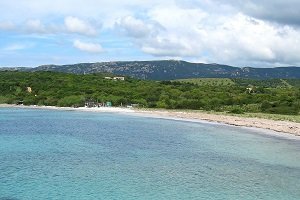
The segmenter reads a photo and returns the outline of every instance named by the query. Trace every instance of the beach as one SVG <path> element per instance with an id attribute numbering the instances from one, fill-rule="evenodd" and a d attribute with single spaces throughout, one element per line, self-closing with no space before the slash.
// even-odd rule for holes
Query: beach
<path id="1" fill-rule="evenodd" d="M 230 125 L 235 126 L 245 127 L 256 128 L 267 130 L 271 130 L 279 133 L 283 135 L 286 134 L 291 134 L 296 136 L 300 136 L 300 123 L 288 121 L 283 121 L 267 119 L 257 118 L 252 118 L 235 116 L 214 114 L 207 113 L 201 112 L 186 111 L 170 110 L 161 110 L 139 109 L 131 108 L 109 107 L 91 108 L 81 107 L 77 108 L 67 107 L 43 106 L 29 106 L 17 105 L 1 104 L 0 107 L 28 108 L 33 109 L 49 109 L 71 111 L 97 112 L 104 112 L 121 113 L 139 116 L 143 116 L 160 118 L 164 118 L 180 120 L 191 121 L 203 121 L 212 122 Z"/>
<path id="2" fill-rule="evenodd" d="M 157 111 L 159 110 L 152 111 L 142 110 L 138 110 L 137 113 L 140 114 L 144 114 L 150 116 L 158 116 L 164 118 L 169 118 L 186 120 L 199 121 L 204 121 L 217 123 L 235 126 L 244 127 L 255 128 L 274 131 L 282 135 L 287 134 L 295 135 L 296 136 L 300 136 L 300 123 L 293 122 L 289 121 L 283 121 L 266 119 L 258 118 L 252 118 L 235 116 L 225 115 L 213 114 L 201 112 L 177 111 Z"/>

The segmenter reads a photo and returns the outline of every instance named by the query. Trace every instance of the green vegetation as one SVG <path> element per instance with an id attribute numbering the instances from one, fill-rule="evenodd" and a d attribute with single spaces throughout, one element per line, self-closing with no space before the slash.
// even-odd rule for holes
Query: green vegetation
<path id="1" fill-rule="evenodd" d="M 300 107 L 300 80 L 283 80 L 279 79 L 265 80 L 237 79 L 200 79 L 203 84 L 196 83 L 192 81 L 151 81 L 139 80 L 127 77 L 124 81 L 118 80 L 109 80 L 104 78 L 105 74 L 96 74 L 80 75 L 51 72 L 11 72 L 5 71 L 0 73 L 0 103 L 16 103 L 21 102 L 27 105 L 76 106 L 83 106 L 86 100 L 91 100 L 101 102 L 111 101 L 114 106 L 134 104 L 138 104 L 142 107 L 151 108 L 182 109 L 188 109 L 225 112 L 234 114 L 251 113 L 264 113 L 290 115 L 299 115 Z"/>
<path id="2" fill-rule="evenodd" d="M 233 109 L 229 111 L 229 113 L 238 114 L 243 114 L 244 113 L 243 109 L 242 109 L 238 107 L 237 108 L 233 108 Z"/>
<path id="3" fill-rule="evenodd" d="M 288 80 L 280 79 L 267 79 L 263 80 L 255 79 L 232 79 L 234 83 L 239 85 L 242 86 L 247 86 L 251 85 L 263 87 L 272 88 L 284 88 L 289 87 L 287 88 L 293 87 L 289 84 Z"/>
<path id="4" fill-rule="evenodd" d="M 185 83 L 191 83 L 196 84 L 202 86 L 207 86 L 205 85 L 214 86 L 228 86 L 236 84 L 230 79 L 228 78 L 192 78 L 190 79 L 179 79 L 174 81 L 177 81 Z"/>
<path id="5" fill-rule="evenodd" d="M 238 116 L 254 118 L 270 119 L 274 120 L 289 121 L 297 122 L 300 123 L 300 115 L 287 115 L 277 114 L 261 113 L 246 113 L 242 115 L 236 115 Z"/>

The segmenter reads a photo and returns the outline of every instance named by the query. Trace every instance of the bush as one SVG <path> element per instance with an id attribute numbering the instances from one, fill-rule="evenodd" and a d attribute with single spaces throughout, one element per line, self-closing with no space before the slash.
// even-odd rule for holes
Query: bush
<path id="1" fill-rule="evenodd" d="M 58 106 L 63 107 L 79 106 L 83 106 L 84 104 L 85 98 L 83 96 L 79 96 L 71 95 L 73 96 L 68 96 L 63 98 L 58 101 Z"/>
<path id="2" fill-rule="evenodd" d="M 238 108 L 233 108 L 233 109 L 229 111 L 229 113 L 238 114 L 243 114 L 244 112 L 242 109 L 237 107 Z"/>
<path id="3" fill-rule="evenodd" d="M 267 101 L 263 101 L 261 105 L 261 111 L 264 111 L 262 112 L 266 111 L 266 110 L 271 108 L 272 106 L 272 104 L 271 103 Z"/>
<path id="4" fill-rule="evenodd" d="M 9 98 L 4 96 L 0 96 L 0 104 L 4 103 L 8 103 L 9 102 Z"/>
<path id="5" fill-rule="evenodd" d="M 273 114 L 277 114 L 290 115 L 297 115 L 299 111 L 300 110 L 294 107 L 284 106 L 278 106 L 276 107 L 272 107 L 266 110 L 265 111 L 265 112 Z"/>
<path id="6" fill-rule="evenodd" d="M 296 115 L 299 113 L 299 109 L 300 109 L 298 104 L 297 103 L 296 101 L 293 105 L 293 103 L 288 101 L 282 101 L 272 102 L 272 103 L 264 101 L 261 106 L 261 111 L 264 112 L 274 114 L 292 115 Z"/>

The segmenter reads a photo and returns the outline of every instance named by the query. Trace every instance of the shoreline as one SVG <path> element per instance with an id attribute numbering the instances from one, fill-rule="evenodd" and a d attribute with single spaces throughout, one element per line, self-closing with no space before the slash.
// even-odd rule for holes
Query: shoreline
<path id="1" fill-rule="evenodd" d="M 197 117 L 192 117 L 195 113 L 186 112 L 170 111 L 139 111 L 130 115 L 136 116 L 156 118 L 190 122 L 201 123 L 205 123 L 215 125 L 227 126 L 231 127 L 235 127 L 249 130 L 254 131 L 255 134 L 261 134 L 265 135 L 278 137 L 286 139 L 293 139 L 300 140 L 300 123 L 285 121 L 270 120 L 266 119 L 256 118 L 240 117 L 215 114 L 200 113 L 196 113 Z M 253 120 L 262 120 L 266 121 L 271 122 L 267 127 L 266 124 L 257 123 L 255 124 L 248 124 Z M 187 113 L 188 117 L 184 116 L 178 116 L 183 113 Z M 287 125 L 294 125 L 293 129 L 289 129 Z M 232 118 L 239 118 L 237 120 Z M 223 120 L 226 118 L 228 120 Z"/>
<path id="2" fill-rule="evenodd" d="M 70 111 L 96 112 L 128 114 L 136 116 L 146 117 L 150 117 L 176 120 L 196 122 L 207 122 L 211 123 L 224 125 L 235 126 L 244 128 L 259 129 L 259 131 L 274 131 L 273 135 L 280 136 L 285 136 L 292 135 L 297 137 L 300 136 L 300 123 L 287 121 L 281 121 L 268 119 L 244 117 L 224 115 L 211 114 L 202 112 L 184 111 L 172 110 L 157 110 L 137 109 L 127 108 L 111 107 L 89 108 L 81 107 L 77 108 L 67 107 L 43 106 L 28 106 L 8 104 L 0 104 L 0 108 L 18 108 L 41 109 Z"/>

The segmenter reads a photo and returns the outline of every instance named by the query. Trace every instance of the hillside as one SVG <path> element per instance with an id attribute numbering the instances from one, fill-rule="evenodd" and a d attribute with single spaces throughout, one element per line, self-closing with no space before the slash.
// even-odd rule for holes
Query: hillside
<path id="1" fill-rule="evenodd" d="M 252 67 L 240 68 L 226 65 L 214 64 L 192 63 L 184 61 L 168 60 L 163 60 L 159 61 L 134 61 L 112 62 L 85 63 L 66 65 L 45 65 L 34 68 L 11 68 L 11 70 L 26 71 L 50 71 L 80 74 L 103 73 L 110 73 L 134 77 L 139 79 L 158 80 L 168 80 L 194 78 L 251 78 L 258 79 L 281 78 L 289 79 L 292 78 L 300 78 L 300 67 L 289 67 L 267 68 L 250 68 Z M 2 70 L 10 70 L 7 68 L 2 68 Z"/>
<path id="2" fill-rule="evenodd" d="M 96 74 L 80 75 L 67 73 L 47 72 L 7 72 L 0 72 L 0 103 L 7 103 L 12 104 L 21 102 L 27 105 L 68 106 L 84 106 L 86 101 L 102 102 L 110 102 L 115 106 L 137 104 L 142 107 L 155 108 L 207 110 L 224 111 L 237 113 L 250 112 L 255 113 L 259 112 L 266 113 L 297 115 L 300 110 L 300 80 L 284 79 L 253 80 L 249 79 L 222 79 L 218 80 L 210 79 L 201 80 L 202 84 L 174 81 L 162 81 L 140 80 L 127 77 L 123 80 L 106 79 L 106 74 Z M 220 84 L 212 84 L 217 81 Z"/>

